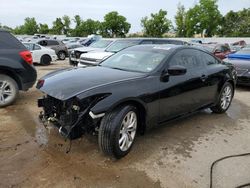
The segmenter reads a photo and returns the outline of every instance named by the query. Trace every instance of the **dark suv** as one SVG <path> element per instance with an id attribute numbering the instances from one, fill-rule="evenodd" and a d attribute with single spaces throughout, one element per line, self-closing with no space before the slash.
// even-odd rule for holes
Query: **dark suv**
<path id="1" fill-rule="evenodd" d="M 65 59 L 68 55 L 68 50 L 66 46 L 62 41 L 49 39 L 44 39 L 46 40 L 42 40 L 38 41 L 38 44 L 42 45 L 40 46 L 48 47 L 54 50 L 55 50 L 55 52 L 58 57 L 58 59 L 62 60 L 66 60 Z"/>
<path id="2" fill-rule="evenodd" d="M 0 29 L 0 108 L 11 104 L 14 102 L 18 95 L 19 90 L 27 91 L 28 89 L 32 87 L 36 80 L 37 76 L 36 71 L 34 67 L 31 53 L 27 50 L 25 46 L 12 35 L 8 32 Z"/>

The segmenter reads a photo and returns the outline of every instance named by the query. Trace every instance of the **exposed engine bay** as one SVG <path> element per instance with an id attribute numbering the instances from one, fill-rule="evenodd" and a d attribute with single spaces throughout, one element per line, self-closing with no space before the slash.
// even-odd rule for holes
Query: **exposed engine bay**
<path id="1" fill-rule="evenodd" d="M 100 122 L 100 118 L 94 119 L 90 117 L 89 113 L 92 106 L 102 98 L 97 96 L 93 97 L 90 97 L 81 101 L 76 98 L 72 98 L 66 101 L 62 101 L 48 95 L 41 98 L 43 99 L 38 99 L 38 107 L 42 107 L 44 109 L 40 113 L 39 117 L 45 127 L 51 124 L 55 125 L 59 129 L 59 133 L 66 138 L 73 139 L 79 138 L 83 134 L 87 132 L 92 134 L 96 132 L 98 128 Z"/>

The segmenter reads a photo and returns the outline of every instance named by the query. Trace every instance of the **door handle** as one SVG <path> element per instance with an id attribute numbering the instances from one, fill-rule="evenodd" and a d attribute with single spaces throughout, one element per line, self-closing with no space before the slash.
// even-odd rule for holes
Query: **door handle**
<path id="1" fill-rule="evenodd" d="M 205 82 L 208 77 L 209 76 L 203 75 L 199 78 L 204 82 Z"/>

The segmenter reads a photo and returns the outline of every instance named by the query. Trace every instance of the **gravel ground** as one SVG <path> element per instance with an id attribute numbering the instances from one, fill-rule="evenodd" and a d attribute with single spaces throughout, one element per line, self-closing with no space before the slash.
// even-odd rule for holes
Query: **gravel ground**
<path id="1" fill-rule="evenodd" d="M 250 88 L 240 86 L 236 92 L 232 105 L 226 114 L 213 114 L 208 110 L 203 111 L 184 119 L 167 124 L 138 137 L 133 149 L 128 156 L 118 161 L 106 157 L 98 150 L 97 137 L 88 135 L 73 141 L 71 151 L 66 153 L 70 143 L 64 140 L 55 129 L 46 130 L 38 120 L 39 110 L 35 101 L 43 95 L 34 88 L 25 93 L 21 92 L 18 100 L 14 105 L 0 110 L 0 187 L 117 187 L 121 188 L 146 187 L 188 187 L 196 188 L 209 187 L 209 172 L 211 163 L 217 159 L 229 155 L 250 152 Z M 222 161 L 215 166 L 213 177 L 214 187 L 222 187 L 229 188 L 250 182 L 250 157 L 233 158 Z M 38 78 L 56 69 L 70 66 L 67 61 L 58 61 L 49 66 L 36 66 L 38 73 Z"/>

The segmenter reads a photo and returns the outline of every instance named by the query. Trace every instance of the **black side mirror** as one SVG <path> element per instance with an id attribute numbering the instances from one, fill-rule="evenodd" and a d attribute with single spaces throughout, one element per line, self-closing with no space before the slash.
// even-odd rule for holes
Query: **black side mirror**
<path id="1" fill-rule="evenodd" d="M 184 66 L 176 65 L 169 67 L 167 71 L 169 75 L 175 76 L 182 75 L 186 74 L 187 70 Z"/>
<path id="2" fill-rule="evenodd" d="M 161 77 L 161 81 L 163 82 L 167 82 L 169 80 L 169 76 L 175 76 L 182 75 L 186 74 L 187 70 L 184 66 L 176 65 L 174 66 L 172 66 L 170 67 L 162 73 Z"/>

